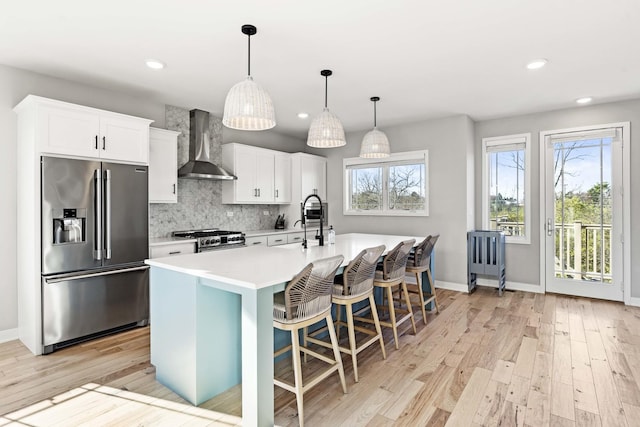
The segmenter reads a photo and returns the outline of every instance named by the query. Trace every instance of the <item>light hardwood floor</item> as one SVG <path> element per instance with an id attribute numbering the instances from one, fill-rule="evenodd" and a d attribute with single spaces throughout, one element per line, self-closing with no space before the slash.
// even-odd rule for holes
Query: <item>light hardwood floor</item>
<path id="1" fill-rule="evenodd" d="M 400 338 L 400 350 L 395 350 L 389 330 L 384 331 L 388 359 L 383 361 L 379 347 L 372 346 L 359 355 L 360 383 L 354 383 L 349 356 L 344 358 L 349 394 L 342 393 L 337 376 L 329 378 L 305 395 L 305 423 L 309 426 L 396 426 L 450 425 L 455 426 L 505 425 L 524 426 L 640 426 L 640 309 L 610 302 L 562 296 L 507 292 L 500 298 L 494 289 L 481 288 L 471 295 L 439 290 L 440 315 L 427 314 L 429 322 L 425 327 L 417 313 L 418 334 L 414 336 L 407 329 Z M 148 328 L 143 328 L 68 348 L 44 357 L 34 357 L 17 341 L 0 344 L 0 415 L 10 413 L 74 389 L 91 389 L 90 383 L 108 386 L 116 393 L 125 390 L 172 402 L 185 403 L 182 399 L 155 381 L 154 368 L 150 365 Z M 276 425 L 297 425 L 295 397 L 291 394 L 276 388 Z M 235 388 L 200 407 L 240 416 L 240 388 Z M 288 359 L 276 365 L 278 371 L 287 374 L 289 363 Z M 314 364 L 309 362 L 304 372 L 312 375 Z M 9 419 L 0 417 L 0 427 Z"/>

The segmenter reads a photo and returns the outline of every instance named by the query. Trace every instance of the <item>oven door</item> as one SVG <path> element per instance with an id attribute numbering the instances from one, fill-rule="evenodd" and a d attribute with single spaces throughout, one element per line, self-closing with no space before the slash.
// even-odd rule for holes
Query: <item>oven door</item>
<path id="1" fill-rule="evenodd" d="M 308 227 L 319 227 L 321 220 L 321 212 L 323 212 L 322 223 L 324 226 L 328 226 L 328 204 L 324 202 L 322 204 L 322 211 L 319 203 L 313 203 L 309 204 L 305 210 L 306 222 Z"/>

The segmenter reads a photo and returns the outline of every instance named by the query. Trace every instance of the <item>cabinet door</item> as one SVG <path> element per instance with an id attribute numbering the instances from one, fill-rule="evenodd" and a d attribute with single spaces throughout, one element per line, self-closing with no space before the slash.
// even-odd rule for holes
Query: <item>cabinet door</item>
<path id="1" fill-rule="evenodd" d="M 183 242 L 179 243 L 153 246 L 150 247 L 150 258 L 156 258 L 172 256 L 195 253 L 195 243 L 191 242 Z"/>
<path id="2" fill-rule="evenodd" d="M 233 170 L 238 179 L 234 181 L 235 187 L 235 202 L 245 202 L 254 203 L 258 200 L 256 180 L 256 151 L 249 147 L 237 146 L 235 150 L 234 158 L 235 166 Z"/>
<path id="3" fill-rule="evenodd" d="M 317 194 L 321 199 L 326 200 L 326 160 L 312 157 L 303 157 L 301 160 L 301 190 L 303 198 L 311 194 Z"/>
<path id="4" fill-rule="evenodd" d="M 84 111 L 80 109 L 54 108 L 41 105 L 38 112 L 38 130 L 39 152 L 44 153 L 60 154 L 85 157 L 98 157 L 99 122 L 99 117 L 97 113 Z"/>
<path id="5" fill-rule="evenodd" d="M 150 128 L 149 165 L 149 203 L 177 203 L 177 132 L 171 132 Z"/>
<path id="6" fill-rule="evenodd" d="M 277 203 L 291 203 L 291 159 L 289 154 L 275 154 L 274 163 L 274 201 Z"/>
<path id="7" fill-rule="evenodd" d="M 142 122 L 135 119 L 129 119 L 125 117 L 113 116 L 101 116 L 100 121 L 100 157 L 106 160 L 127 161 L 139 163 L 148 164 L 149 148 L 149 126 L 146 121 Z"/>
<path id="8" fill-rule="evenodd" d="M 273 202 L 275 193 L 274 188 L 274 154 L 270 152 L 258 151 L 256 155 L 256 186 L 258 190 L 258 200 L 261 202 Z"/>

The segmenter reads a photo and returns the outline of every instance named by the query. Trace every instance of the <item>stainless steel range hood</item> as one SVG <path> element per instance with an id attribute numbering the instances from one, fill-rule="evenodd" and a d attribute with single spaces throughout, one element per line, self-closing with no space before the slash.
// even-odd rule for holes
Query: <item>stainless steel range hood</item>
<path id="1" fill-rule="evenodd" d="M 199 179 L 224 180 L 230 180 L 237 179 L 237 177 L 211 162 L 210 157 L 209 143 L 210 139 L 209 134 L 209 113 L 198 109 L 192 109 L 190 113 L 189 160 L 178 171 L 178 178 Z"/>

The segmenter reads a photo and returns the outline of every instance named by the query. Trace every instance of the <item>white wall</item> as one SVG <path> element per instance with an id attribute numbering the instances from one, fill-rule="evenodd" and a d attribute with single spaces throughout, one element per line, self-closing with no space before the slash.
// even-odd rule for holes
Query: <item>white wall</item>
<path id="1" fill-rule="evenodd" d="M 324 150 L 316 149 L 307 151 L 328 157 L 327 183 L 329 208 L 329 220 L 338 234 L 348 232 L 362 232 L 426 236 L 440 232 L 441 236 L 436 247 L 436 280 L 466 286 L 466 233 L 474 224 L 473 163 L 474 123 L 466 116 L 457 116 L 442 119 L 425 121 L 390 127 L 380 127 L 389 137 L 392 152 L 411 151 L 429 149 L 429 217 L 376 217 L 343 215 L 343 180 L 342 159 L 358 156 L 362 139 L 366 132 L 347 133 L 347 146 L 336 149 Z"/>
<path id="2" fill-rule="evenodd" d="M 581 107 L 477 122 L 475 128 L 476 166 L 476 226 L 480 229 L 482 220 L 481 209 L 481 150 L 482 138 L 530 132 L 532 136 L 531 167 L 532 236 L 530 245 L 507 244 L 506 252 L 506 276 L 507 280 L 540 286 L 540 228 L 541 224 L 539 208 L 540 192 L 540 156 L 539 131 L 560 129 L 627 121 L 631 122 L 631 188 L 626 190 L 631 202 L 631 297 L 640 297 L 640 264 L 638 257 L 640 253 L 640 232 L 636 221 L 640 213 L 640 200 L 638 196 L 640 188 L 640 170 L 636 166 L 640 164 L 640 134 L 635 127 L 640 125 L 640 100 L 628 101 Z"/>

